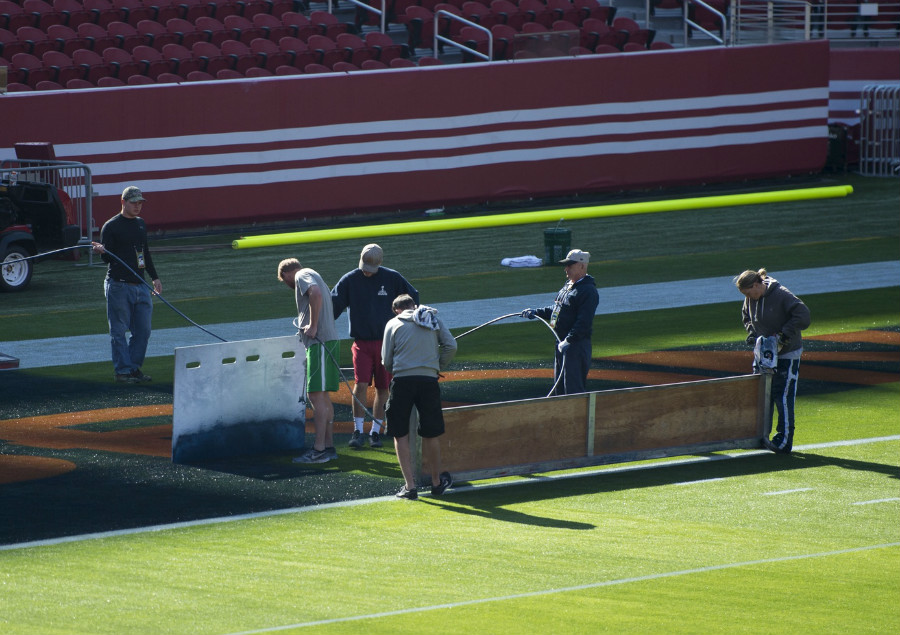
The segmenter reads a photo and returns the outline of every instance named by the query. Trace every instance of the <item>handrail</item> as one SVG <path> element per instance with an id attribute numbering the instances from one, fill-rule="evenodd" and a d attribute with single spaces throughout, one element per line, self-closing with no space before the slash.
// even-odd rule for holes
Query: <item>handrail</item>
<path id="1" fill-rule="evenodd" d="M 434 57 L 438 58 L 438 42 L 443 42 L 460 49 L 462 51 L 471 53 L 478 57 L 487 61 L 493 61 L 493 35 L 490 30 L 476 23 L 456 15 L 445 10 L 441 9 L 434 14 Z M 488 54 L 486 55 L 478 51 L 465 46 L 439 34 L 439 16 L 445 16 L 452 20 L 456 20 L 466 24 L 484 32 L 488 35 Z"/>
<path id="2" fill-rule="evenodd" d="M 719 44 L 724 45 L 725 41 L 723 37 L 720 37 L 704 28 L 695 22 L 689 19 L 689 5 L 692 4 L 700 5 L 714 14 L 720 17 L 722 24 L 722 34 L 728 33 L 728 20 L 724 14 L 702 0 L 688 0 L 683 3 L 683 15 L 684 45 L 688 46 L 688 26 L 700 31 Z"/>
<path id="3" fill-rule="evenodd" d="M 360 1 L 361 0 L 345 0 L 348 2 L 369 12 L 375 13 L 380 16 L 380 29 L 381 33 L 386 33 L 387 0 L 380 0 L 381 8 L 380 10 L 373 6 Z M 328 0 L 328 12 L 333 14 L 333 0 Z"/>
<path id="4" fill-rule="evenodd" d="M 795 8 L 800 7 L 803 13 L 803 40 L 810 40 L 812 36 L 812 22 L 813 8 L 812 3 L 807 0 L 777 0 L 777 7 L 775 0 L 755 0 L 751 3 L 744 0 L 738 0 L 735 9 L 735 17 L 732 21 L 732 42 L 737 43 L 744 40 L 747 35 L 756 32 L 765 34 L 765 42 L 772 43 L 777 40 L 776 31 L 787 26 L 793 27 L 797 25 Z M 744 10 L 745 6 L 763 5 L 767 6 L 765 14 L 758 17 Z M 819 9 L 819 18 L 822 22 L 820 29 L 824 31 L 825 12 L 827 12 L 827 1 Z"/>

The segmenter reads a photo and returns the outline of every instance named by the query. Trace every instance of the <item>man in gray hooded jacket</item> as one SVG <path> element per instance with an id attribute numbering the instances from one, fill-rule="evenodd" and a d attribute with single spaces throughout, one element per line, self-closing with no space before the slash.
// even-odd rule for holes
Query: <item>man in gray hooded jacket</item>
<path id="1" fill-rule="evenodd" d="M 405 484 L 396 495 L 400 498 L 414 500 L 418 497 L 410 453 L 409 431 L 412 408 L 416 408 L 419 419 L 418 433 L 431 470 L 432 496 L 440 495 L 453 484 L 451 475 L 441 470 L 440 444 L 438 437 L 445 432 L 438 381 L 439 372 L 447 368 L 457 349 L 456 341 L 446 326 L 439 318 L 435 309 L 425 306 L 416 306 L 415 300 L 408 294 L 402 294 L 393 301 L 392 309 L 396 315 L 386 324 L 382 347 L 382 361 L 387 371 L 393 375 L 385 411 L 387 427 L 386 434 L 394 438 L 395 448 Z"/>
<path id="2" fill-rule="evenodd" d="M 734 282 L 745 298 L 742 307 L 742 321 L 748 334 L 747 343 L 753 346 L 759 337 L 777 337 L 777 363 L 772 380 L 769 408 L 769 420 L 773 415 L 774 408 L 778 409 L 778 420 L 776 434 L 767 445 L 776 452 L 790 454 L 792 447 L 795 427 L 794 406 L 799 376 L 799 365 L 802 352 L 802 331 L 810 325 L 810 310 L 801 300 L 776 280 L 768 276 L 765 268 L 757 271 L 747 270 L 735 278 Z"/>

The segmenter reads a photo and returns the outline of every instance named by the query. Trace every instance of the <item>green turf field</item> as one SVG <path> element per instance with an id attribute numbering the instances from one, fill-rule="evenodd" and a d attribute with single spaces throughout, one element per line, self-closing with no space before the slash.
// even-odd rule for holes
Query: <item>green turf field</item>
<path id="1" fill-rule="evenodd" d="M 798 397 L 795 454 L 787 458 L 764 452 L 739 452 L 463 484 L 441 500 L 397 501 L 390 496 L 402 482 L 391 449 L 352 451 L 339 444 L 340 460 L 320 468 L 296 465 L 284 454 L 195 466 L 175 466 L 162 454 L 172 416 L 142 409 L 163 408 L 172 403 L 172 358 L 153 358 L 144 368 L 157 379 L 151 386 L 118 386 L 110 382 L 107 363 L 0 372 L 0 459 L 35 459 L 33 468 L 75 466 L 54 476 L 0 481 L 0 633 L 554 633 L 891 633 L 900 630 L 898 566 L 900 562 L 900 355 L 893 339 L 900 328 L 900 285 L 891 289 L 804 296 L 813 314 Z M 845 199 L 569 223 L 575 245 L 594 253 L 591 271 L 601 286 L 673 281 L 727 275 L 762 266 L 780 270 L 900 259 L 900 198 L 895 181 L 845 177 L 857 192 Z M 291 254 L 319 270 L 330 284 L 357 263 L 360 244 L 340 243 L 241 251 L 225 248 L 236 235 L 159 237 L 152 242 L 167 298 L 200 324 L 291 316 L 294 300 L 273 275 L 277 261 Z M 388 265 L 405 273 L 429 303 L 546 291 L 550 300 L 561 282 L 559 269 L 508 270 L 499 266 L 500 257 L 542 252 L 542 226 L 379 239 Z M 710 353 L 737 350 L 742 340 L 738 293 L 731 304 L 596 317 L 593 390 L 629 386 L 602 373 L 622 369 L 681 372 L 652 364 L 653 351 L 690 350 Z M 31 290 L 0 297 L 2 341 L 106 332 L 100 269 L 49 260 L 39 264 Z M 546 368 L 549 361 L 520 323 L 491 326 L 463 339 L 454 369 Z M 539 396 L 548 388 L 538 379 L 486 379 L 445 383 L 445 399 L 464 403 Z M 160 306 L 153 317 L 155 328 L 185 325 L 180 317 Z M 100 409 L 123 414 L 74 420 L 76 413 Z M 55 427 L 27 417 L 74 417 Z M 254 513 L 230 522 L 193 523 Z M 138 439 L 146 453 L 129 450 Z"/>

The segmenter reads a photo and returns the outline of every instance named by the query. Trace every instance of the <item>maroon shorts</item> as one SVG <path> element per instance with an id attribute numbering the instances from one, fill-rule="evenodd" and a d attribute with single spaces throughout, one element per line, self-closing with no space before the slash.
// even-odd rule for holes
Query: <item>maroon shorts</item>
<path id="1" fill-rule="evenodd" d="M 355 382 L 373 385 L 377 389 L 388 389 L 391 381 L 391 376 L 384 367 L 381 358 L 382 340 L 355 340 L 351 347 Z"/>

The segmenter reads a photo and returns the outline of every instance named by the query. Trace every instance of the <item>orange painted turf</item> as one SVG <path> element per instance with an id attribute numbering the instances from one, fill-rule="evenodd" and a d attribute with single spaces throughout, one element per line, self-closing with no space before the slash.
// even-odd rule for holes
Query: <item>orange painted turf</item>
<path id="1" fill-rule="evenodd" d="M 57 449 L 77 448 L 162 457 L 171 456 L 171 423 L 105 431 L 77 429 L 78 425 L 118 422 L 155 417 L 172 417 L 172 404 L 114 408 L 4 420 L 0 420 L 0 439 L 23 446 Z M 678 371 L 635 369 L 595 369 L 590 371 L 588 379 L 644 385 L 657 385 L 705 379 L 710 375 L 685 373 L 691 370 L 715 371 L 738 375 L 750 373 L 750 354 L 746 351 L 659 351 L 647 353 L 602 358 L 604 362 L 620 362 L 637 366 L 668 367 Z M 866 363 L 900 363 L 900 331 L 863 331 L 811 337 L 807 339 L 845 343 L 875 344 L 899 347 L 889 351 L 829 351 L 804 353 L 803 379 L 857 385 L 876 385 L 900 380 L 899 373 L 848 368 L 828 364 Z M 76 468 L 71 462 L 51 458 L 20 455 L 0 455 L 0 484 L 44 478 L 65 473 Z M 488 369 L 447 372 L 444 377 L 446 382 L 500 379 L 552 379 L 552 369 Z M 332 396 L 335 403 L 350 406 L 351 396 L 346 384 Z M 335 434 L 350 434 L 353 429 L 352 421 L 335 421 Z M 465 404 L 445 402 L 445 407 Z"/>

